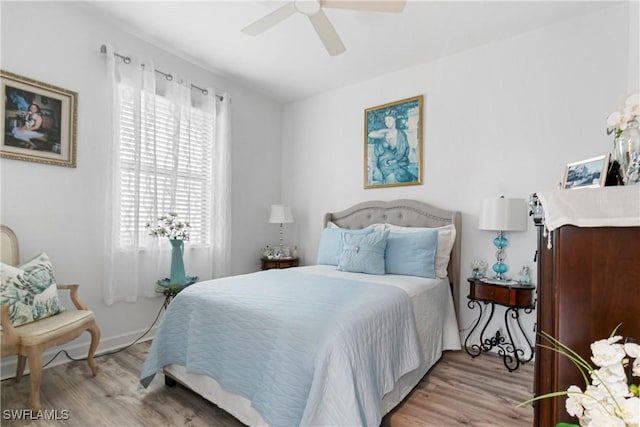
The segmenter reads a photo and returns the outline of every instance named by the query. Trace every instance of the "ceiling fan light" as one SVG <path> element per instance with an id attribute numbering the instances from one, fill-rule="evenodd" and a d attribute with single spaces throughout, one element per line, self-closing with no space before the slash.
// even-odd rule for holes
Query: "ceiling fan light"
<path id="1" fill-rule="evenodd" d="M 298 12 L 308 16 L 312 16 L 316 14 L 320 11 L 321 7 L 319 0 L 294 0 L 295 7 Z"/>

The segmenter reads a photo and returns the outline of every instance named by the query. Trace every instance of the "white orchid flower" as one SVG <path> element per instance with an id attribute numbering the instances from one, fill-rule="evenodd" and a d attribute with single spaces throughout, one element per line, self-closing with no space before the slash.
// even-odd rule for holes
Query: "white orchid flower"
<path id="1" fill-rule="evenodd" d="M 625 107 L 629 107 L 634 108 L 640 107 L 640 94 L 633 94 L 628 97 L 625 101 Z"/>
<path id="2" fill-rule="evenodd" d="M 575 417 L 582 417 L 584 410 L 582 402 L 584 397 L 580 388 L 572 384 L 567 391 L 568 398 L 565 402 L 565 407 L 568 414 Z"/>
<path id="3" fill-rule="evenodd" d="M 612 384 L 618 382 L 625 384 L 627 379 L 622 363 L 616 363 L 618 364 L 610 365 L 606 366 L 599 369 L 591 372 L 592 382 L 593 385 L 597 385 L 601 383 Z"/>
<path id="4" fill-rule="evenodd" d="M 640 344 L 634 343 L 625 343 L 624 345 L 624 349 L 627 355 L 632 358 L 636 358 L 640 357 Z"/>
<path id="5" fill-rule="evenodd" d="M 640 424 L 640 398 L 636 397 L 632 397 L 634 398 L 627 399 L 621 402 L 622 413 L 620 414 L 627 426 L 634 427 L 638 427 Z"/>
<path id="6" fill-rule="evenodd" d="M 604 403 L 607 403 L 611 396 L 602 388 L 592 385 L 588 385 L 583 395 L 582 404 L 586 411 L 589 411 L 597 407 L 602 407 Z"/>
<path id="7" fill-rule="evenodd" d="M 604 340 L 597 341 L 591 344 L 591 350 L 593 355 L 591 359 L 597 366 L 602 367 L 621 363 L 622 360 L 626 355 L 622 344 L 615 344 L 623 338 L 620 336 L 615 336 Z"/>
<path id="8" fill-rule="evenodd" d="M 585 426 L 594 427 L 601 427 L 605 426 L 610 427 L 626 427 L 625 421 L 617 417 L 613 414 L 601 407 L 597 407 L 590 411 L 589 415 L 590 419 L 589 423 Z"/>
<path id="9" fill-rule="evenodd" d="M 623 117 L 621 113 L 618 111 L 613 111 L 615 112 L 611 113 L 607 119 L 607 125 L 609 129 L 613 129 L 619 127 L 620 124 Z"/>
<path id="10" fill-rule="evenodd" d="M 608 134 L 616 130 L 616 136 L 618 136 L 620 132 L 628 128 L 630 122 L 637 119 L 640 114 L 640 94 L 635 94 L 628 97 L 625 101 L 625 105 L 621 111 L 615 111 L 608 116 L 607 121 Z"/>

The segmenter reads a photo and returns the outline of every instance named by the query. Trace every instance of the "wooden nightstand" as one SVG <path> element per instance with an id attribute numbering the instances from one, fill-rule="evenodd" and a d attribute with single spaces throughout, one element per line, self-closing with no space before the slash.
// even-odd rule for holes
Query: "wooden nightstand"
<path id="1" fill-rule="evenodd" d="M 276 269 L 281 269 L 293 267 L 297 267 L 299 262 L 299 258 L 287 258 L 275 259 L 277 258 L 270 259 L 262 257 L 261 260 L 261 270 Z"/>
<path id="2" fill-rule="evenodd" d="M 520 322 L 520 309 L 530 314 L 535 308 L 534 292 L 536 287 L 516 284 L 510 285 L 488 283 L 488 279 L 475 279 L 469 278 L 470 288 L 468 307 L 473 310 L 477 305 L 480 313 L 465 341 L 465 351 L 474 358 L 497 346 L 498 353 L 503 359 L 504 364 L 510 372 L 516 370 L 523 363 L 529 362 L 533 358 L 534 348 L 524 332 Z M 499 329 L 494 336 L 485 339 L 484 334 L 493 316 L 496 304 L 507 307 L 504 319 L 504 325 L 506 329 L 507 337 L 503 336 Z M 469 340 L 483 319 L 484 308 L 490 304 L 490 312 L 482 327 L 480 335 L 480 344 L 467 345 Z M 511 330 L 510 324 L 514 324 L 518 327 L 513 331 L 519 333 L 529 347 L 526 351 L 522 348 L 518 348 Z"/>

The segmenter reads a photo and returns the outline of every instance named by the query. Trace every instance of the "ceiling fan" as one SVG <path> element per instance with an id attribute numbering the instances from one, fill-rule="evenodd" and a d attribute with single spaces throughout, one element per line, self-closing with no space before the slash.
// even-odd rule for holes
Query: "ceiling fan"
<path id="1" fill-rule="evenodd" d="M 403 11 L 407 0 L 293 0 L 241 30 L 244 34 L 255 36 L 269 29 L 295 13 L 299 13 L 308 16 L 314 28 L 329 54 L 333 56 L 343 53 L 346 49 L 340 37 L 324 12 L 323 8 L 347 9 L 361 11 L 385 12 L 398 13 Z"/>

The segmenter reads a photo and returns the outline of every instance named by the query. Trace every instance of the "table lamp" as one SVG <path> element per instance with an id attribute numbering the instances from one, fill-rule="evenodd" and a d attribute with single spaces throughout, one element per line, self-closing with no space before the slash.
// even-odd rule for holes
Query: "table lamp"
<path id="1" fill-rule="evenodd" d="M 283 244 L 283 223 L 293 223 L 294 221 L 292 213 L 291 208 L 285 205 L 272 205 L 270 214 L 269 223 L 280 223 L 279 240 L 280 253 L 282 252 Z"/>
<path id="2" fill-rule="evenodd" d="M 524 199 L 507 199 L 502 196 L 499 198 L 484 199 L 479 219 L 478 229 L 483 230 L 498 231 L 498 236 L 492 241 L 497 249 L 496 254 L 497 262 L 492 266 L 493 270 L 496 274 L 495 278 L 499 280 L 506 280 L 505 275 L 508 269 L 507 265 L 503 262 L 506 258 L 506 254 L 504 249 L 508 244 L 508 239 L 502 235 L 504 231 L 526 231 L 526 203 Z"/>

